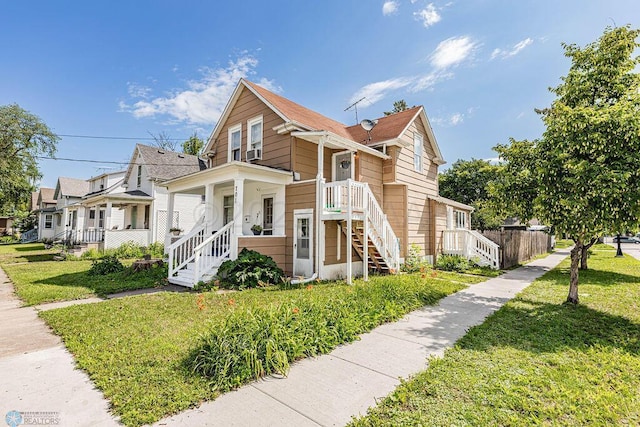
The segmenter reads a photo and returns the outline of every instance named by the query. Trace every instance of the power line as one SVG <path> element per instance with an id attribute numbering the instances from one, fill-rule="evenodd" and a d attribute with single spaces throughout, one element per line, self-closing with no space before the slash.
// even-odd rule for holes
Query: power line
<path id="1" fill-rule="evenodd" d="M 157 138 L 147 137 L 140 137 L 142 138 L 134 137 L 128 137 L 106 136 L 79 135 L 67 134 L 56 134 L 61 137 L 78 138 L 98 139 L 119 140 L 144 140 L 155 141 Z M 176 141 L 185 141 L 190 138 L 162 138 L 163 140 Z"/>
<path id="2" fill-rule="evenodd" d="M 130 163 L 129 161 L 112 161 L 100 160 L 86 159 L 64 158 L 59 157 L 39 156 L 34 156 L 37 158 L 43 160 L 51 160 L 62 161 L 77 162 L 92 163 L 109 164 L 126 165 Z M 175 163 L 176 164 L 168 163 L 145 163 L 147 162 L 140 163 L 134 162 L 133 164 L 137 165 L 158 166 L 172 166 L 181 167 L 190 166 L 189 164 L 179 163 L 181 164 Z"/>

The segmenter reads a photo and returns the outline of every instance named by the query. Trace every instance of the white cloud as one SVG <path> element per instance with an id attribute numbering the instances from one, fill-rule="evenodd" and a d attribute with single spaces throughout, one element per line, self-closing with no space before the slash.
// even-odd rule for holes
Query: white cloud
<path id="1" fill-rule="evenodd" d="M 150 91 L 137 91 L 145 95 L 142 100 L 129 104 L 121 101 L 120 109 L 131 113 L 137 118 L 161 116 L 169 116 L 174 121 L 192 124 L 211 125 L 218 120 L 239 79 L 254 74 L 259 61 L 249 54 L 245 53 L 234 61 L 230 61 L 226 67 L 201 69 L 202 77 L 197 80 L 191 80 L 187 82 L 187 88 L 176 90 L 166 96 L 161 96 L 151 99 L 147 99 Z M 257 83 L 273 91 L 281 91 L 272 81 L 261 78 Z M 138 88 L 135 84 L 129 84 L 129 92 L 132 97 L 131 87 Z"/>
<path id="2" fill-rule="evenodd" d="M 135 98 L 144 98 L 142 99 L 148 98 L 151 92 L 151 88 L 132 82 L 127 82 L 127 90 L 130 97 Z"/>
<path id="3" fill-rule="evenodd" d="M 417 20 L 421 21 L 425 28 L 427 28 L 435 24 L 441 20 L 441 16 L 436 8 L 433 3 L 429 3 L 425 8 L 417 12 L 414 12 L 414 16 Z"/>
<path id="4" fill-rule="evenodd" d="M 417 92 L 425 90 L 430 89 L 436 84 L 443 80 L 450 78 L 453 76 L 451 73 L 446 73 L 435 71 L 420 77 L 416 78 L 411 89 L 412 92 Z"/>
<path id="5" fill-rule="evenodd" d="M 434 52 L 431 56 L 431 64 L 437 69 L 445 69 L 449 67 L 454 66 L 462 62 L 472 55 L 477 46 L 477 45 L 469 36 L 463 36 L 459 37 L 453 37 L 443 41 L 439 44 Z"/>
<path id="6" fill-rule="evenodd" d="M 464 122 L 465 116 L 463 113 L 456 112 L 446 117 L 433 117 L 429 120 L 433 123 L 441 126 L 450 127 L 456 126 Z"/>
<path id="7" fill-rule="evenodd" d="M 351 103 L 355 102 L 364 97 L 366 98 L 365 105 L 371 105 L 384 98 L 387 93 L 394 90 L 406 87 L 412 83 L 413 79 L 409 78 L 396 78 L 392 79 L 371 83 L 361 88 L 353 95 L 349 101 Z"/>
<path id="8" fill-rule="evenodd" d="M 383 15 L 387 16 L 388 15 L 394 14 L 398 9 L 398 2 L 396 1 L 387 1 L 383 4 L 382 11 Z"/>
<path id="9" fill-rule="evenodd" d="M 493 50 L 490 59 L 492 60 L 498 57 L 505 58 L 511 57 L 516 55 L 521 52 L 525 48 L 533 43 L 533 39 L 527 38 L 517 43 L 509 50 L 505 50 L 497 48 Z"/>

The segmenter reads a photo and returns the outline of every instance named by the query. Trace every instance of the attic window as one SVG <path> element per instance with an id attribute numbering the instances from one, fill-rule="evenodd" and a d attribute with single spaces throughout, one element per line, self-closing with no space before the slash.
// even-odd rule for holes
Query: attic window
<path id="1" fill-rule="evenodd" d="M 141 185 L 142 177 L 142 165 L 138 165 L 137 174 L 137 187 L 138 189 Z"/>
<path id="2" fill-rule="evenodd" d="M 414 137 L 414 170 L 417 172 L 423 172 L 423 138 L 421 134 L 415 132 Z"/>

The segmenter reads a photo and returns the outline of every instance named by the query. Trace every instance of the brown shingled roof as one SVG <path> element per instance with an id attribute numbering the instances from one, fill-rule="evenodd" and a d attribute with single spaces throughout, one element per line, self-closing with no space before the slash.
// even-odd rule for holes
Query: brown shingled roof
<path id="1" fill-rule="evenodd" d="M 418 106 L 407 109 L 407 110 L 387 116 L 379 118 L 377 124 L 371 132 L 371 141 L 368 141 L 368 134 L 359 124 L 345 128 L 350 135 L 350 139 L 362 143 L 366 143 L 370 144 L 383 141 L 387 141 L 399 137 L 404 130 L 411 122 L 422 107 Z"/>
<path id="2" fill-rule="evenodd" d="M 246 79 L 241 79 L 244 83 L 256 92 L 288 119 L 298 123 L 312 130 L 325 130 L 356 142 L 368 144 L 398 138 L 422 107 L 413 107 L 402 112 L 379 118 L 376 127 L 371 132 L 371 141 L 368 141 L 368 133 L 359 125 L 347 126 L 274 93 Z"/>
<path id="3" fill-rule="evenodd" d="M 243 82 L 249 86 L 280 112 L 290 120 L 298 123 L 307 127 L 311 130 L 324 130 L 332 132 L 345 138 L 352 139 L 345 125 L 287 99 L 243 78 Z"/>

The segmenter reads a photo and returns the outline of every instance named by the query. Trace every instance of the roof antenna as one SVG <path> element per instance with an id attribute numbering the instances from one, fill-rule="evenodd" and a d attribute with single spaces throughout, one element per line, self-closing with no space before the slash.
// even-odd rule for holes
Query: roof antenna
<path id="1" fill-rule="evenodd" d="M 352 108 L 355 109 L 356 123 L 358 123 L 358 117 L 357 104 L 361 102 L 366 99 L 366 97 L 362 97 L 357 101 L 348 106 L 344 111 L 348 111 L 352 109 Z"/>
<path id="2" fill-rule="evenodd" d="M 377 119 L 373 120 L 367 119 L 365 119 L 360 122 L 360 126 L 366 131 L 367 131 L 368 137 L 368 141 L 371 141 L 371 130 L 377 125 L 378 121 Z"/>

